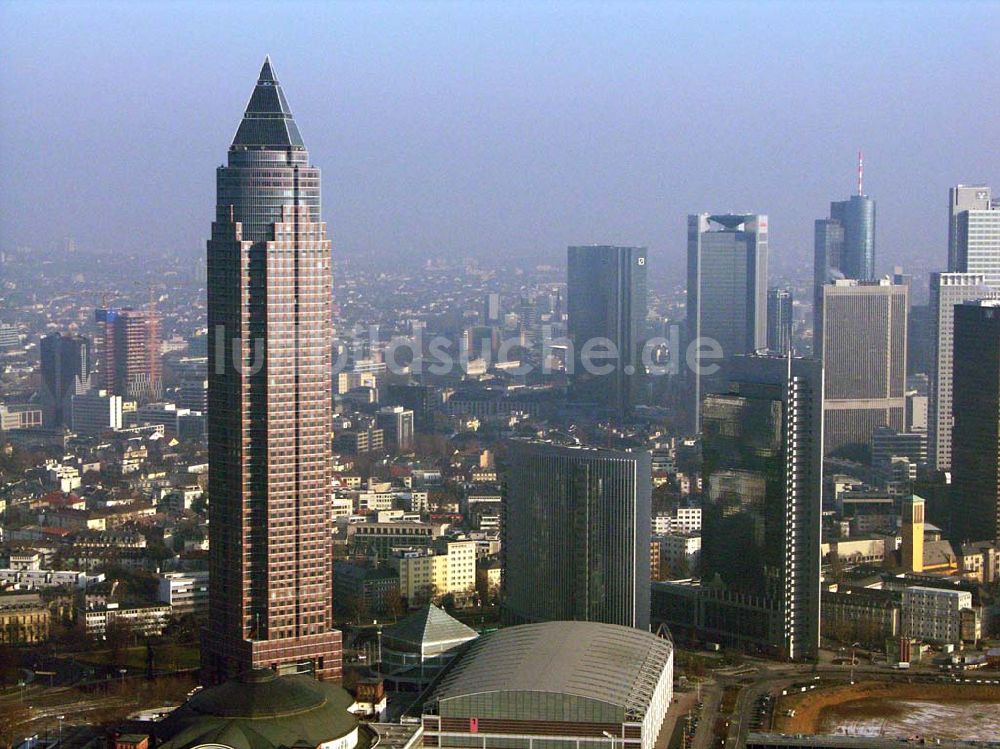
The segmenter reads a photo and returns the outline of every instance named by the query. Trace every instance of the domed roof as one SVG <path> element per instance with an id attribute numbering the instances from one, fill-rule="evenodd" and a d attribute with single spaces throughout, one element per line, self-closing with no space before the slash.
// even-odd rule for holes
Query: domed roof
<path id="1" fill-rule="evenodd" d="M 239 749 L 278 749 L 297 746 L 315 746 L 351 734 L 358 726 L 357 718 L 348 711 L 354 700 L 343 688 L 302 675 L 280 676 L 268 669 L 259 669 L 219 685 L 201 690 L 166 718 L 157 731 L 158 737 L 167 741 L 160 749 L 187 749 L 205 744 L 213 744 Z M 359 734 L 359 747 L 367 744 L 365 737 Z"/>
<path id="2" fill-rule="evenodd" d="M 261 718 L 284 716 L 320 708 L 332 697 L 328 692 L 320 688 L 320 683 L 310 678 L 280 677 L 271 669 L 255 669 L 237 678 L 199 692 L 189 700 L 188 706 L 200 714 L 224 717 Z M 343 708 L 350 707 L 350 701 Z"/>

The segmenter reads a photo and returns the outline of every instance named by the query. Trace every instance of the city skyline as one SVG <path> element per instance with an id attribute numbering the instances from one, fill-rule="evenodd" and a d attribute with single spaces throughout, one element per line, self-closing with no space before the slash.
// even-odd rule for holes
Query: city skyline
<path id="1" fill-rule="evenodd" d="M 145 249 L 194 254 L 204 237 L 205 176 L 218 162 L 211 145 L 228 136 L 224 114 L 243 104 L 224 84 L 270 51 L 281 59 L 285 77 L 298 89 L 318 91 L 304 106 L 314 153 L 338 179 L 324 219 L 339 225 L 334 247 L 344 256 L 484 255 L 495 252 L 556 263 L 566 244 L 600 243 L 649 246 L 653 272 L 665 272 L 683 253 L 683 217 L 704 204 L 735 211 L 758 208 L 772 216 L 775 269 L 808 264 L 813 220 L 834 196 L 852 193 L 856 150 L 866 151 L 866 191 L 880 203 L 878 274 L 896 263 L 941 257 L 947 250 L 947 227 L 919 220 L 940 210 L 942 192 L 955 183 L 989 182 L 1000 169 L 995 151 L 981 146 L 997 140 L 1000 103 L 986 66 L 972 62 L 988 52 L 1000 18 L 987 4 L 924 5 L 922 14 L 910 14 L 903 4 L 829 6 L 819 17 L 793 5 L 769 3 L 741 16 L 741 24 L 759 36 L 759 52 L 727 50 L 728 34 L 714 30 L 715 11 L 683 6 L 573 6 L 573 24 L 565 30 L 567 6 L 488 8 L 458 5 L 422 12 L 423 6 L 300 6 L 311 30 L 268 34 L 250 49 L 240 33 L 214 41 L 212 65 L 192 45 L 224 18 L 234 31 L 260 22 L 264 6 L 210 6 L 197 30 L 178 13 L 184 6 L 148 4 L 108 19 L 106 35 L 89 34 L 87 5 L 62 6 L 56 19 L 45 6 L 28 3 L 4 6 L 9 65 L 0 89 L 16 106 L 0 115 L 0 185 L 7 195 L 0 221 L 7 241 L 48 251 L 73 237 L 78 245 L 112 251 Z M 20 156 L 39 152 L 44 137 L 47 180 L 36 183 Z M 182 133 L 194 167 L 181 170 L 165 158 Z M 75 57 L 48 59 L 44 80 L 35 63 L 39 49 L 73 48 Z M 156 180 L 138 180 L 140 150 L 157 162 Z M 130 195 L 128 214 L 101 200 L 109 192 Z M 491 42 L 472 47 L 454 29 L 485 33 Z M 888 27 L 905 30 L 888 45 L 868 43 Z M 750 85 L 764 87 L 750 103 L 728 93 Z M 116 133 L 132 130 L 138 149 L 119 149 Z M 923 148 L 926 131 L 950 132 L 933 150 Z M 881 74 L 871 55 L 891 54 L 897 62 Z M 963 102 L 975 99 L 979 118 L 959 118 Z M 67 209 L 42 221 L 40 211 L 55 201 Z M 51 43 L 25 45 L 26 27 Z M 90 100 L 80 99 L 91 79 L 103 81 Z M 164 26 L 182 32 L 169 43 L 156 36 Z M 125 230 L 127 215 L 145 228 L 141 233 Z M 40 85 L 53 87 L 46 98 L 29 97 Z M 149 42 L 121 50 L 117 38 Z M 864 81 L 847 88 L 841 84 L 864 71 Z M 740 160 L 724 160 L 718 155 L 739 148 Z M 381 215 L 387 204 L 397 207 L 390 222 Z M 960 79 L 945 73 L 956 66 L 967 71 Z M 176 61 L 159 69 L 153 62 L 164 57 Z M 162 191 L 175 197 L 166 205 L 156 197 Z M 178 65 L 197 73 L 175 77 Z"/>

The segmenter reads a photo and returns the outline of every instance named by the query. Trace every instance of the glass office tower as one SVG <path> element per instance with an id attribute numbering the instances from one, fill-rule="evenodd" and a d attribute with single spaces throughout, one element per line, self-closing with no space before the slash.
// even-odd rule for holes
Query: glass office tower
<path id="1" fill-rule="evenodd" d="M 807 359 L 759 355 L 737 357 L 727 364 L 728 389 L 707 395 L 703 407 L 703 516 L 701 564 L 705 631 L 725 642 L 753 645 L 792 659 L 814 658 L 819 645 L 820 557 L 823 439 L 823 370 L 818 362 Z"/>
<path id="2" fill-rule="evenodd" d="M 502 547 L 504 558 L 504 617 L 511 623 L 560 620 L 586 620 L 649 629 L 651 502 L 651 455 L 647 452 L 629 452 L 528 441 L 510 441 L 505 473 L 507 492 Z"/>

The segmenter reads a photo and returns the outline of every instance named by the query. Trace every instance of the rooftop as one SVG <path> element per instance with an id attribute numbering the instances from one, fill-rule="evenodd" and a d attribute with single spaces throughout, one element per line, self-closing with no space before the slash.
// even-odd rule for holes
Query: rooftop
<path id="1" fill-rule="evenodd" d="M 508 627 L 486 635 L 475 641 L 439 683 L 427 704 L 435 704 L 451 698 L 478 693 L 507 691 L 561 693 L 611 704 L 621 708 L 632 718 L 641 719 L 647 711 L 655 688 L 672 657 L 673 646 L 668 641 L 646 632 L 625 626 L 579 621 L 559 621 Z"/>

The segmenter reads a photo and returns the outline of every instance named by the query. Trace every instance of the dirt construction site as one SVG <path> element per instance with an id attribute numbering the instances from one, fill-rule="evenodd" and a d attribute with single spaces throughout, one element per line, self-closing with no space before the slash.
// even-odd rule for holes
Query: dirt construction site
<path id="1" fill-rule="evenodd" d="M 775 706 L 773 729 L 779 732 L 793 734 L 832 734 L 905 738 L 919 736 L 924 738 L 994 740 L 1000 735 L 1000 684 L 901 683 L 897 682 L 864 681 L 851 685 L 833 686 L 781 697 Z"/>

